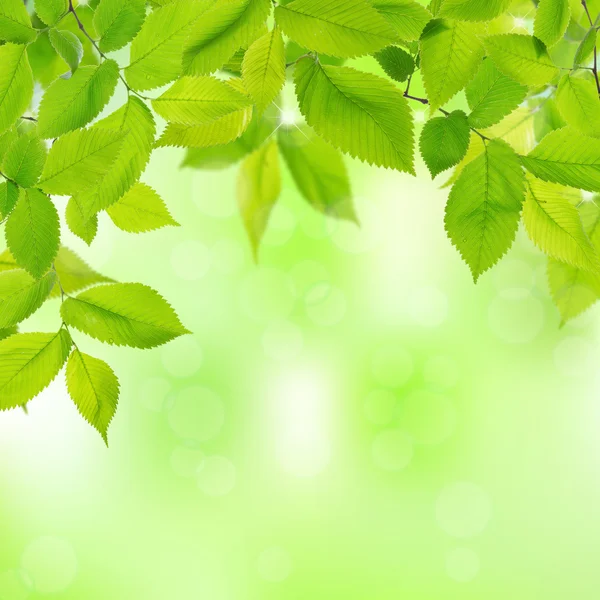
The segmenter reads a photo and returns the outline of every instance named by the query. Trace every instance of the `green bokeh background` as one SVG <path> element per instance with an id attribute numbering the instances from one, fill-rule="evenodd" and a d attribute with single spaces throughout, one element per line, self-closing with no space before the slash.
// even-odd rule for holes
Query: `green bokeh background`
<path id="1" fill-rule="evenodd" d="M 260 264 L 254 264 L 235 205 L 236 167 L 216 173 L 180 170 L 181 150 L 157 150 L 143 178 L 159 192 L 182 227 L 136 236 L 119 231 L 103 217 L 98 237 L 89 248 L 63 228 L 63 240 L 95 268 L 117 280 L 145 282 L 165 295 L 194 334 L 152 351 L 110 348 L 78 334 L 78 347 L 111 363 L 122 384 L 120 406 L 109 433 L 110 449 L 78 415 L 67 394 L 62 374 L 24 413 L 18 410 L 0 414 L 0 599 L 153 600 L 198 598 L 210 600 L 566 599 L 596 600 L 600 583 L 597 559 L 600 548 L 600 463 L 598 383 L 598 311 L 593 309 L 562 329 L 548 293 L 544 259 L 521 230 L 507 257 L 476 285 L 443 230 L 444 175 L 432 183 L 422 163 L 417 178 L 348 161 L 362 227 L 328 220 L 305 206 L 284 169 L 283 192 L 262 247 Z M 23 330 L 51 330 L 59 325 L 56 300 L 25 322 Z M 293 110 L 289 93 L 284 108 Z"/>

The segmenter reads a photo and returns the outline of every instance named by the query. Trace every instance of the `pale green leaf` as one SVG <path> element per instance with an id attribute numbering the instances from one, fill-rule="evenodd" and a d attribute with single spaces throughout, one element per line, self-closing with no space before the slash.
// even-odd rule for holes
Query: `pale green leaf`
<path id="1" fill-rule="evenodd" d="M 116 411 L 119 394 L 119 383 L 116 376 L 108 364 L 103 361 L 83 353 L 76 347 L 68 359 L 66 371 L 66 378 L 68 391 L 78 410 L 85 420 L 98 430 L 106 444 L 108 444 L 107 435 L 108 428 Z"/>
<path id="2" fill-rule="evenodd" d="M 61 306 L 61 314 L 65 323 L 103 342 L 140 348 L 150 348 L 161 345 L 188 332 L 182 325 L 174 311 L 164 298 L 152 289 L 141 284 L 105 284 L 80 293 L 77 297 L 66 299 Z"/>
<path id="3" fill-rule="evenodd" d="M 470 130 L 466 116 L 463 111 L 454 111 L 447 116 L 430 119 L 423 128 L 420 138 L 420 150 L 424 160 L 433 178 L 442 172 L 458 164 L 466 155 L 470 139 Z"/>
<path id="4" fill-rule="evenodd" d="M 32 27 L 30 18 L 22 0 L 2 0 L 0 3 L 0 40 L 24 44 L 31 42 L 36 38 L 36 32 Z M 2 64 L 4 58 L 0 53 L 0 64 Z"/>
<path id="5" fill-rule="evenodd" d="M 76 130 L 59 138 L 52 146 L 49 152 L 39 186 L 47 193 L 61 195 L 73 195 L 93 186 L 98 183 L 109 170 L 123 143 L 124 134 L 109 129 L 88 129 Z"/>
<path id="6" fill-rule="evenodd" d="M 280 128 L 278 137 L 279 147 L 298 189 L 311 206 L 325 215 L 357 222 L 352 200 L 352 195 L 350 182 L 342 156 L 338 151 L 308 130 L 294 128 L 287 130 Z"/>
<path id="7" fill-rule="evenodd" d="M 34 81 L 25 45 L 6 44 L 0 47 L 0 133 L 5 133 L 13 124 L 28 108 L 33 96 Z"/>
<path id="8" fill-rule="evenodd" d="M 401 48 L 394 46 L 390 46 L 374 54 L 374 57 L 389 77 L 399 82 L 406 81 L 409 76 L 415 71 L 415 64 L 412 56 L 407 52 Z"/>
<path id="9" fill-rule="evenodd" d="M 84 210 L 82 201 L 78 197 L 74 196 L 69 199 L 65 212 L 66 222 L 71 232 L 88 244 L 89 246 L 96 236 L 98 228 L 98 218 L 97 214 L 88 215 L 89 210 Z"/>
<path id="10" fill-rule="evenodd" d="M 600 139 L 588 137 L 569 127 L 565 127 L 551 132 L 525 157 L 521 157 L 522 163 L 533 175 L 543 180 L 589 191 L 600 191 Z"/>
<path id="11" fill-rule="evenodd" d="M 2 134 L 0 134 L 0 164 L 2 163 L 11 145 L 18 139 L 19 135 L 17 128 L 13 126 Z"/>
<path id="12" fill-rule="evenodd" d="M 301 111 L 309 125 L 321 136 L 335 147 L 368 163 L 414 173 L 413 159 L 414 153 L 413 124 L 410 109 L 401 91 L 388 81 L 377 76 L 350 68 L 321 65 L 311 59 L 303 59 L 296 66 L 295 77 L 296 91 Z"/>
<path id="13" fill-rule="evenodd" d="M 252 44 L 245 53 L 242 65 L 242 76 L 245 87 L 255 103 L 258 110 L 261 114 L 280 92 L 285 82 L 286 74 L 285 51 L 284 43 L 280 30 L 276 27 L 270 32 L 261 37 Z"/>
<path id="14" fill-rule="evenodd" d="M 223 81 L 210 76 L 190 77 L 186 76 L 178 80 L 157 99 L 153 100 L 152 104 L 155 111 L 169 122 L 184 125 L 202 125 L 247 108 L 252 104 L 251 99 L 237 91 L 230 85 Z"/>
<path id="15" fill-rule="evenodd" d="M 489 21 L 494 19 L 504 13 L 508 8 L 513 0 L 443 0 L 438 16 L 461 20 L 472 21 Z"/>
<path id="16" fill-rule="evenodd" d="M 6 249 L 0 255 L 0 272 L 11 270 L 19 268 L 14 258 L 10 252 L 10 250 Z"/>
<path id="17" fill-rule="evenodd" d="M 535 13 L 534 30 L 534 35 L 544 43 L 548 47 L 555 45 L 564 35 L 569 24 L 571 12 L 568 0 L 540 0 Z"/>
<path id="18" fill-rule="evenodd" d="M 56 275 L 52 270 L 38 280 L 34 279 L 24 270 L 17 269 L 8 271 L 0 272 L 0 329 L 12 327 L 30 316 L 41 306 L 48 297 L 56 281 Z"/>
<path id="19" fill-rule="evenodd" d="M 167 226 L 180 226 L 170 214 L 164 202 L 157 192 L 147 185 L 142 183 L 137 183 L 117 202 L 109 207 L 107 211 L 114 224 L 124 231 L 135 233 L 151 231 Z"/>
<path id="20" fill-rule="evenodd" d="M 277 144 L 275 140 L 271 141 L 246 158 L 241 167 L 238 178 L 237 193 L 239 208 L 245 228 L 250 240 L 255 257 L 257 257 L 260 242 L 265 232 L 271 212 L 280 195 L 281 189 L 281 179 Z"/>
<path id="21" fill-rule="evenodd" d="M 582 133 L 594 137 L 600 137 L 600 101 L 595 81 L 578 77 L 574 77 L 567 74 L 561 79 L 556 95 L 556 104 L 562 116 L 567 123 Z"/>
<path id="22" fill-rule="evenodd" d="M 375 52 L 397 40 L 397 34 L 392 27 L 367 0 L 331 0 L 327 2 L 320 0 L 295 0 L 291 3 L 275 8 L 275 17 L 278 24 L 286 35 L 302 46 L 313 51 L 339 57 L 354 57 Z"/>
<path id="23" fill-rule="evenodd" d="M 16 206 L 8 218 L 5 231 L 7 245 L 19 266 L 25 269 L 35 278 L 40 278 L 50 267 L 58 251 L 60 235 L 59 219 L 57 211 L 51 200 L 44 194 L 38 190 L 33 188 L 21 193 Z"/>
<path id="24" fill-rule="evenodd" d="M 419 3 L 412 0 L 371 0 L 372 5 L 384 18 L 392 27 L 400 40 L 409 41 L 414 41 L 419 39 L 426 24 L 431 20 L 432 16 L 430 12 Z"/>
<path id="25" fill-rule="evenodd" d="M 34 7 L 37 15 L 45 24 L 51 27 L 57 24 L 61 17 L 68 11 L 69 5 L 68 0 L 35 0 Z"/>
<path id="26" fill-rule="evenodd" d="M 484 134 L 491 138 L 499 138 L 506 142 L 519 154 L 524 154 L 532 150 L 535 145 L 534 120 L 534 112 L 529 108 L 522 105 L 503 119 L 501 122 L 489 128 L 483 130 Z"/>
<path id="27" fill-rule="evenodd" d="M 19 197 L 19 187 L 13 182 L 6 181 L 0 184 L 0 220 L 2 220 L 10 214 L 14 208 Z"/>
<path id="28" fill-rule="evenodd" d="M 58 333 L 29 333 L 15 334 L 0 342 L 0 411 L 24 405 L 47 387 L 57 375 L 67 359 L 72 343 L 69 333 L 65 329 L 61 329 Z"/>
<path id="29" fill-rule="evenodd" d="M 70 294 L 100 283 L 112 283 L 113 280 L 100 274 L 94 270 L 86 263 L 74 252 L 64 246 L 61 246 L 55 259 L 54 264 L 54 268 L 59 278 L 63 290 L 66 294 Z M 51 296 L 61 296 L 59 287 L 55 286 L 52 292 Z"/>
<path id="30" fill-rule="evenodd" d="M 585 65 L 591 57 L 596 46 L 597 36 L 597 30 L 593 27 L 588 30 L 588 31 L 582 40 L 576 52 L 574 60 L 574 66 Z"/>
<path id="31" fill-rule="evenodd" d="M 485 39 L 486 51 L 498 68 L 507 76 L 526 86 L 541 86 L 553 80 L 559 73 L 547 51 L 545 44 L 533 36 L 514 34 L 493 35 Z"/>
<path id="32" fill-rule="evenodd" d="M 186 41 L 183 57 L 183 64 L 184 72 L 190 75 L 204 75 L 212 73 L 223 66 L 241 48 L 249 46 L 262 31 L 266 21 L 271 11 L 271 0 L 217 0 L 203 16 L 195 22 Z"/>
<path id="33" fill-rule="evenodd" d="M 49 39 L 54 49 L 67 64 L 73 73 L 76 71 L 83 57 L 83 47 L 78 37 L 72 32 L 65 30 L 51 29 L 49 32 Z"/>
<path id="34" fill-rule="evenodd" d="M 473 127 L 483 129 L 499 123 L 505 117 L 516 109 L 525 99 L 527 92 L 527 87 L 522 85 L 508 77 L 498 70 L 492 60 L 487 59 L 482 64 L 474 78 L 465 89 L 466 95 L 471 112 L 469 116 L 469 124 Z"/>
<path id="35" fill-rule="evenodd" d="M 525 177 L 517 156 L 507 143 L 496 140 L 486 143 L 483 153 L 464 168 L 453 187 L 446 206 L 445 225 L 449 237 L 460 253 L 463 259 L 469 266 L 475 281 L 501 258 L 513 243 L 519 222 L 525 189 Z"/>
<path id="36" fill-rule="evenodd" d="M 432 112 L 442 106 L 464 87 L 474 76 L 483 56 L 483 47 L 478 36 L 481 27 L 475 24 L 441 19 L 435 19 L 427 25 L 421 38 L 421 67 L 424 84 L 431 107 Z"/>
<path id="37" fill-rule="evenodd" d="M 17 139 L 9 148 L 7 155 L 2 163 L 2 172 L 21 187 L 26 188 L 34 186 L 37 182 L 42 172 L 46 159 L 47 150 L 43 141 L 39 138 L 34 131 Z"/>
<path id="38" fill-rule="evenodd" d="M 543 103 L 539 109 L 534 113 L 534 130 L 535 140 L 538 142 L 542 140 L 548 133 L 566 126 L 567 124 L 560 113 L 553 97 L 548 97 Z"/>
<path id="39" fill-rule="evenodd" d="M 50 86 L 44 95 L 39 109 L 38 128 L 41 136 L 45 138 L 53 138 L 86 125 L 100 113 L 113 94 L 118 80 L 118 64 L 112 60 L 106 60 L 99 67 L 87 66 L 81 67 L 74 73 L 70 79 L 59 79 Z"/>
<path id="40" fill-rule="evenodd" d="M 144 0 L 101 0 L 94 13 L 93 25 L 99 37 L 99 47 L 102 52 L 108 52 L 120 49 L 132 40 L 140 30 L 146 16 Z"/>

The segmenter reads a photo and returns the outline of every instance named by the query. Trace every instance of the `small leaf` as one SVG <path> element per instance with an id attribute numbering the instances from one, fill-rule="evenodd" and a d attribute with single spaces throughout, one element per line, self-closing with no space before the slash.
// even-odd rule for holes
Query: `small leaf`
<path id="1" fill-rule="evenodd" d="M 36 38 L 36 31 L 32 28 L 29 16 L 22 0 L 2 0 L 0 3 L 0 40 L 24 44 L 31 42 Z M 0 65 L 4 61 L 0 59 Z"/>
<path id="2" fill-rule="evenodd" d="M 246 158 L 240 170 L 238 178 L 237 194 L 239 207 L 246 231 L 250 239 L 255 258 L 257 257 L 259 245 L 266 229 L 271 212 L 280 195 L 281 187 L 281 180 L 277 146 L 276 142 L 272 140 Z"/>
<path id="3" fill-rule="evenodd" d="M 13 124 L 28 108 L 33 96 L 34 81 L 25 46 L 10 44 L 0 45 L 0 133 L 5 133 Z M 0 8 L 0 28 L 2 23 L 2 8 Z"/>
<path id="4" fill-rule="evenodd" d="M 68 10 L 68 0 L 35 0 L 34 5 L 36 13 L 41 20 L 47 25 L 51 27 L 57 24 L 60 19 Z"/>
<path id="5" fill-rule="evenodd" d="M 580 132 L 586 135 L 598 138 L 600 137 L 600 100 L 595 82 L 590 79 L 576 78 L 566 74 L 561 80 L 556 95 L 556 104 L 565 121 Z"/>
<path id="6" fill-rule="evenodd" d="M 7 221 L 5 232 L 7 245 L 19 266 L 25 269 L 34 277 L 38 279 L 49 269 L 58 251 L 60 234 L 58 213 L 50 199 L 40 191 L 32 188 L 21 193 L 16 206 Z"/>
<path id="7" fill-rule="evenodd" d="M 49 39 L 53 47 L 58 54 L 68 65 L 72 73 L 76 71 L 83 57 L 83 47 L 79 39 L 74 33 L 65 30 L 51 29 L 49 32 Z"/>
<path id="8" fill-rule="evenodd" d="M 146 286 L 139 284 L 128 283 L 103 285 L 80 293 L 77 297 L 66 299 L 61 306 L 61 314 L 65 323 L 105 343 L 142 348 L 152 348 L 163 344 L 181 335 L 189 333 L 182 325 L 173 309 L 157 292 Z"/>
<path id="9" fill-rule="evenodd" d="M 97 214 L 90 216 L 86 216 L 79 199 L 74 196 L 69 199 L 65 214 L 67 224 L 71 232 L 88 244 L 89 246 L 96 236 L 98 228 L 98 218 Z"/>
<path id="10" fill-rule="evenodd" d="M 67 386 L 70 395 L 83 418 L 99 431 L 104 441 L 108 446 L 107 434 L 108 428 L 116 411 L 119 394 L 119 382 L 111 368 L 103 361 L 90 356 L 81 352 L 75 348 L 68 359 L 66 373 Z"/>
<path id="11" fill-rule="evenodd" d="M 568 0 L 540 0 L 535 14 L 534 29 L 534 35 L 544 43 L 547 47 L 551 47 L 563 38 L 569 24 L 571 13 Z"/>
<path id="12" fill-rule="evenodd" d="M 43 169 L 46 159 L 47 150 L 43 141 L 34 132 L 19 138 L 10 146 L 8 153 L 2 164 L 2 170 L 5 175 L 23 188 L 33 187 L 38 181 Z"/>
<path id="13" fill-rule="evenodd" d="M 578 47 L 574 60 L 574 66 L 585 65 L 592 55 L 595 47 L 596 47 L 597 35 L 597 30 L 593 27 L 588 30 L 588 31 Z"/>
<path id="14" fill-rule="evenodd" d="M 426 24 L 431 20 L 432 16 L 430 12 L 419 3 L 412 0 L 371 0 L 372 5 L 394 29 L 399 39 L 409 42 L 418 40 Z"/>
<path id="15" fill-rule="evenodd" d="M 0 220 L 2 220 L 10 214 L 14 208 L 19 198 L 19 187 L 12 182 L 6 181 L 0 184 Z"/>
<path id="16" fill-rule="evenodd" d="M 72 344 L 71 338 L 65 329 L 61 329 L 58 333 L 28 333 L 16 334 L 0 341 L 0 411 L 24 405 L 49 385 L 56 376 L 66 361 Z"/>
<path id="17" fill-rule="evenodd" d="M 458 164 L 466 155 L 470 139 L 470 130 L 465 112 L 455 110 L 446 117 L 437 117 L 429 120 L 423 128 L 420 139 L 420 149 L 423 157 L 433 178 L 442 172 Z"/>
<path id="18" fill-rule="evenodd" d="M 489 21 L 494 19 L 499 16 L 507 10 L 512 2 L 512 0 L 443 0 L 438 16 L 446 17 L 459 20 L 474 21 Z"/>
<path id="19" fill-rule="evenodd" d="M 144 0 L 101 0 L 94 13 L 93 26 L 100 38 L 99 47 L 102 52 L 108 52 L 120 49 L 132 40 L 141 28 L 146 16 Z"/>
<path id="20" fill-rule="evenodd" d="M 374 54 L 374 57 L 388 76 L 396 81 L 401 82 L 406 81 L 409 76 L 414 72 L 415 66 L 413 57 L 404 50 L 395 46 L 390 46 Z"/>
<path id="21" fill-rule="evenodd" d="M 112 283 L 113 280 L 100 274 L 91 268 L 74 252 L 63 246 L 61 246 L 55 259 L 54 266 L 62 287 L 65 293 L 70 294 L 100 283 Z M 60 296 L 60 289 L 56 285 L 52 292 L 52 296 Z"/>
<path id="22" fill-rule="evenodd" d="M 180 226 L 171 216 L 161 197 L 150 187 L 142 183 L 137 183 L 116 203 L 110 206 L 107 211 L 114 224 L 124 231 L 135 233 L 151 231 L 167 226 Z"/>

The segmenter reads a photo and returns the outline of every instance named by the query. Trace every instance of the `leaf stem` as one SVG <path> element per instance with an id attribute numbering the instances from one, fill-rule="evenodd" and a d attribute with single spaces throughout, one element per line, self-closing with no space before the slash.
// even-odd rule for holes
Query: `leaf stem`
<path id="1" fill-rule="evenodd" d="M 600 96 L 600 79 L 598 73 L 598 56 L 597 47 L 595 44 L 594 49 L 594 63 L 592 69 L 596 83 L 598 93 Z M 594 27 L 594 22 L 591 16 L 586 0 L 581 0 L 581 3 L 584 9 L 588 19 L 591 27 Z"/>

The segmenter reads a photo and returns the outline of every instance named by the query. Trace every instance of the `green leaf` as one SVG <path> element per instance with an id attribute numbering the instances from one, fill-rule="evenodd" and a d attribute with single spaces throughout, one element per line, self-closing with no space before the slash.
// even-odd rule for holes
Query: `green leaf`
<path id="1" fill-rule="evenodd" d="M 2 163 L 10 147 L 18 138 L 19 134 L 16 127 L 11 127 L 9 130 L 0 135 L 0 164 Z"/>
<path id="2" fill-rule="evenodd" d="M 435 19 L 426 26 L 421 38 L 421 67 L 424 84 L 431 107 L 432 112 L 442 106 L 464 87 L 474 76 L 483 56 L 483 47 L 479 39 L 478 34 L 480 27 L 471 23 L 457 22 L 441 19 Z"/>
<path id="3" fill-rule="evenodd" d="M 280 128 L 278 140 L 280 149 L 298 189 L 311 206 L 325 215 L 357 222 L 352 200 L 352 195 L 350 183 L 343 159 L 339 152 L 315 135 L 296 128 L 287 131 Z"/>
<path id="4" fill-rule="evenodd" d="M 94 12 L 93 25 L 99 37 L 99 47 L 102 52 L 108 52 L 118 50 L 127 44 L 134 38 L 141 28 L 146 16 L 144 0 L 102 0 Z"/>
<path id="5" fill-rule="evenodd" d="M 350 68 L 321 65 L 311 59 L 304 59 L 296 65 L 295 76 L 296 91 L 301 111 L 307 122 L 321 136 L 335 147 L 370 164 L 406 171 L 414 174 L 413 158 L 414 154 L 413 126 L 411 113 L 406 100 L 398 89 L 388 81 L 377 76 Z"/>
<path id="6" fill-rule="evenodd" d="M 20 186 L 24 188 L 33 187 L 38 181 L 43 169 L 46 159 L 47 150 L 43 141 L 33 132 L 17 139 L 10 147 L 7 155 L 2 164 L 2 172 Z"/>
<path id="7" fill-rule="evenodd" d="M 535 14 L 534 29 L 534 35 L 548 47 L 550 47 L 554 45 L 563 38 L 569 24 L 571 13 L 568 0 L 540 0 Z"/>
<path id="8" fill-rule="evenodd" d="M 21 194 L 16 206 L 7 221 L 5 232 L 7 245 L 19 266 L 25 269 L 35 278 L 40 278 L 50 267 L 58 251 L 60 233 L 58 213 L 54 205 L 48 197 L 38 190 L 32 188 Z"/>
<path id="9" fill-rule="evenodd" d="M 119 383 L 116 376 L 108 364 L 103 361 L 80 352 L 76 347 L 71 354 L 67 363 L 66 376 L 68 391 L 79 411 L 86 421 L 99 431 L 104 441 L 108 446 L 107 433 L 111 421 L 116 411 L 119 394 Z"/>
<path id="10" fill-rule="evenodd" d="M 119 70 L 117 63 L 112 60 L 106 60 L 99 67 L 87 66 L 79 68 L 70 79 L 59 79 L 50 86 L 44 95 L 40 105 L 38 123 L 40 135 L 45 138 L 53 138 L 86 125 L 100 113 L 113 94 L 118 80 Z"/>
<path id="11" fill-rule="evenodd" d="M 34 5 L 36 13 L 41 20 L 47 25 L 51 27 L 57 24 L 60 19 L 69 9 L 68 0 L 35 0 Z"/>
<path id="12" fill-rule="evenodd" d="M 217 0 L 205 14 L 199 19 L 195 23 L 186 42 L 183 57 L 183 68 L 185 73 L 189 75 L 204 75 L 212 73 L 223 66 L 240 48 L 247 47 L 260 35 L 271 10 L 271 0 Z"/>
<path id="13" fill-rule="evenodd" d="M 463 111 L 458 110 L 451 113 L 447 116 L 430 119 L 423 128 L 420 139 L 420 151 L 431 174 L 432 178 L 444 171 L 458 164 L 466 155 L 470 139 L 470 130 L 466 116 Z"/>
<path id="14" fill-rule="evenodd" d="M 91 268 L 74 252 L 64 246 L 61 246 L 55 259 L 54 264 L 54 268 L 60 280 L 63 289 L 65 293 L 70 294 L 100 283 L 112 283 L 113 280 L 100 274 Z M 61 295 L 59 287 L 55 286 L 51 295 L 57 297 Z"/>
<path id="15" fill-rule="evenodd" d="M 14 258 L 8 249 L 5 249 L 0 255 L 0 272 L 10 270 L 17 269 L 18 267 Z"/>
<path id="16" fill-rule="evenodd" d="M 34 81 L 25 46 L 12 44 L 6 44 L 0 47 L 0 133 L 5 133 L 13 124 L 28 108 L 33 96 Z M 0 25 L 2 19 L 0 16 Z"/>
<path id="17" fill-rule="evenodd" d="M 597 30 L 592 27 L 588 31 L 582 40 L 576 52 L 574 60 L 574 66 L 585 65 L 591 57 L 596 46 L 597 36 Z"/>
<path id="18" fill-rule="evenodd" d="M 49 39 L 53 47 L 58 54 L 68 65 L 72 73 L 76 71 L 83 57 L 83 47 L 78 37 L 72 32 L 64 30 L 51 29 L 49 32 Z"/>
<path id="19" fill-rule="evenodd" d="M 170 214 L 162 199 L 155 190 L 143 183 L 137 183 L 116 203 L 109 207 L 107 211 L 114 224 L 125 232 L 140 233 L 155 230 L 167 226 L 180 226 Z"/>
<path id="20" fill-rule="evenodd" d="M 29 333 L 15 334 L 0 342 L 0 411 L 24 405 L 47 387 L 57 375 L 67 359 L 72 343 L 69 333 L 64 329 L 56 333 Z"/>
<path id="21" fill-rule="evenodd" d="M 517 156 L 507 143 L 498 140 L 492 140 L 486 144 L 483 153 L 463 169 L 450 194 L 446 208 L 445 225 L 448 236 L 470 268 L 476 283 L 480 275 L 494 265 L 512 245 L 518 227 L 525 189 L 525 177 Z"/>
<path id="22" fill-rule="evenodd" d="M 17 185 L 12 182 L 6 181 L 0 184 L 0 221 L 5 218 L 11 213 L 15 206 L 19 197 L 19 189 Z"/>
<path id="23" fill-rule="evenodd" d="M 527 87 L 521 85 L 498 70 L 492 60 L 487 59 L 483 62 L 476 75 L 466 88 L 466 96 L 471 112 L 469 116 L 469 123 L 472 127 L 484 129 L 498 123 L 505 117 L 516 109 L 525 99 L 527 92 Z"/>
<path id="24" fill-rule="evenodd" d="M 19 328 L 15 327 L 10 327 L 12 328 L 5 329 L 1 329 L 0 332 L 0 340 L 3 340 L 17 333 Z"/>
<path id="25" fill-rule="evenodd" d="M 183 51 L 183 46 L 193 24 L 214 2 L 197 2 L 193 0 L 181 0 L 167 5 L 152 12 L 145 21 L 131 45 L 130 52 L 130 63 L 124 72 L 128 83 L 133 89 L 141 91 L 155 88 L 168 83 L 180 75 L 182 68 L 181 64 Z"/>
<path id="26" fill-rule="evenodd" d="M 367 0 L 331 0 L 327 2 L 320 0 L 295 0 L 291 3 L 275 8 L 275 17 L 278 24 L 286 35 L 299 44 L 310 50 L 338 57 L 354 57 L 375 52 L 397 40 L 397 35 L 392 27 Z"/>
<path id="27" fill-rule="evenodd" d="M 400 40 L 409 41 L 414 41 L 419 39 L 426 24 L 431 20 L 432 16 L 430 12 L 420 4 L 412 0 L 371 0 L 372 5 L 392 27 Z"/>
<path id="28" fill-rule="evenodd" d="M 535 140 L 538 142 L 542 140 L 548 133 L 566 126 L 567 124 L 562 117 L 554 99 L 551 97 L 546 99 L 534 115 L 534 128 Z"/>
<path id="29" fill-rule="evenodd" d="M 150 348 L 161 345 L 181 335 L 189 333 L 182 325 L 173 309 L 157 292 L 141 284 L 128 283 L 103 285 L 80 293 L 76 298 L 68 298 L 61 304 L 61 314 L 65 323 L 103 342 L 140 348 Z"/>
<path id="30" fill-rule="evenodd" d="M 401 82 L 406 81 L 409 76 L 414 72 L 415 66 L 413 57 L 404 50 L 398 47 L 390 46 L 374 54 L 374 57 L 388 76 L 396 81 Z"/>
<path id="31" fill-rule="evenodd" d="M 489 21 L 494 19 L 504 13 L 509 7 L 513 0 L 443 0 L 438 16 L 461 20 L 472 21 Z"/>
<path id="32" fill-rule="evenodd" d="M 539 179 L 589 191 L 600 191 L 600 140 L 585 136 L 570 127 L 566 127 L 549 133 L 526 157 L 521 157 L 522 162 L 526 169 Z"/>
<path id="33" fill-rule="evenodd" d="M 84 129 L 71 132 L 59 138 L 52 146 L 49 152 L 40 183 L 41 189 L 50 194 L 63 195 L 73 195 L 93 186 L 98 183 L 109 170 L 123 143 L 124 134 L 115 131 L 100 129 Z"/>
<path id="34" fill-rule="evenodd" d="M 545 44 L 533 36 L 514 34 L 493 35 L 484 40 L 488 55 L 505 75 L 526 86 L 542 86 L 553 80 L 559 73 L 547 51 Z"/>
<path id="35" fill-rule="evenodd" d="M 88 244 L 89 246 L 96 236 L 98 228 L 98 214 L 88 215 L 89 210 L 85 210 L 82 206 L 82 201 L 75 196 L 70 198 L 67 204 L 65 215 L 67 224 L 71 232 Z"/>
<path id="36" fill-rule="evenodd" d="M 595 82 L 590 79 L 575 77 L 566 74 L 561 80 L 556 95 L 556 103 L 561 114 L 567 123 L 582 133 L 594 137 L 600 137 L 600 100 Z"/>
<path id="37" fill-rule="evenodd" d="M 246 109 L 252 104 L 250 98 L 238 92 L 225 82 L 209 76 L 202 77 L 183 77 L 176 82 L 158 98 L 152 101 L 153 108 L 161 116 L 170 122 L 185 125 L 197 125 L 206 124 L 230 114 Z"/>
<path id="38" fill-rule="evenodd" d="M 52 270 L 38 280 L 34 279 L 24 270 L 17 269 L 8 271 L 0 272 L 0 329 L 9 328 L 19 323 L 34 313 L 44 302 L 48 297 L 56 281 L 56 275 Z"/>
<path id="39" fill-rule="evenodd" d="M 277 144 L 275 140 L 271 141 L 246 158 L 241 167 L 238 178 L 237 193 L 239 208 L 245 228 L 250 240 L 255 258 L 257 257 L 260 242 L 265 232 L 271 212 L 281 192 L 281 180 Z"/>
<path id="40" fill-rule="evenodd" d="M 245 53 L 242 65 L 242 76 L 245 87 L 254 101 L 259 112 L 262 113 L 280 92 L 285 82 L 286 76 L 285 49 L 283 39 L 280 31 L 276 26 L 272 31 L 261 37 L 252 44 Z"/>
<path id="41" fill-rule="evenodd" d="M 32 28 L 29 16 L 22 0 L 3 0 L 0 3 L 0 40 L 24 44 L 31 42 L 36 38 L 36 31 Z M 4 61 L 0 59 L 0 65 Z"/>

